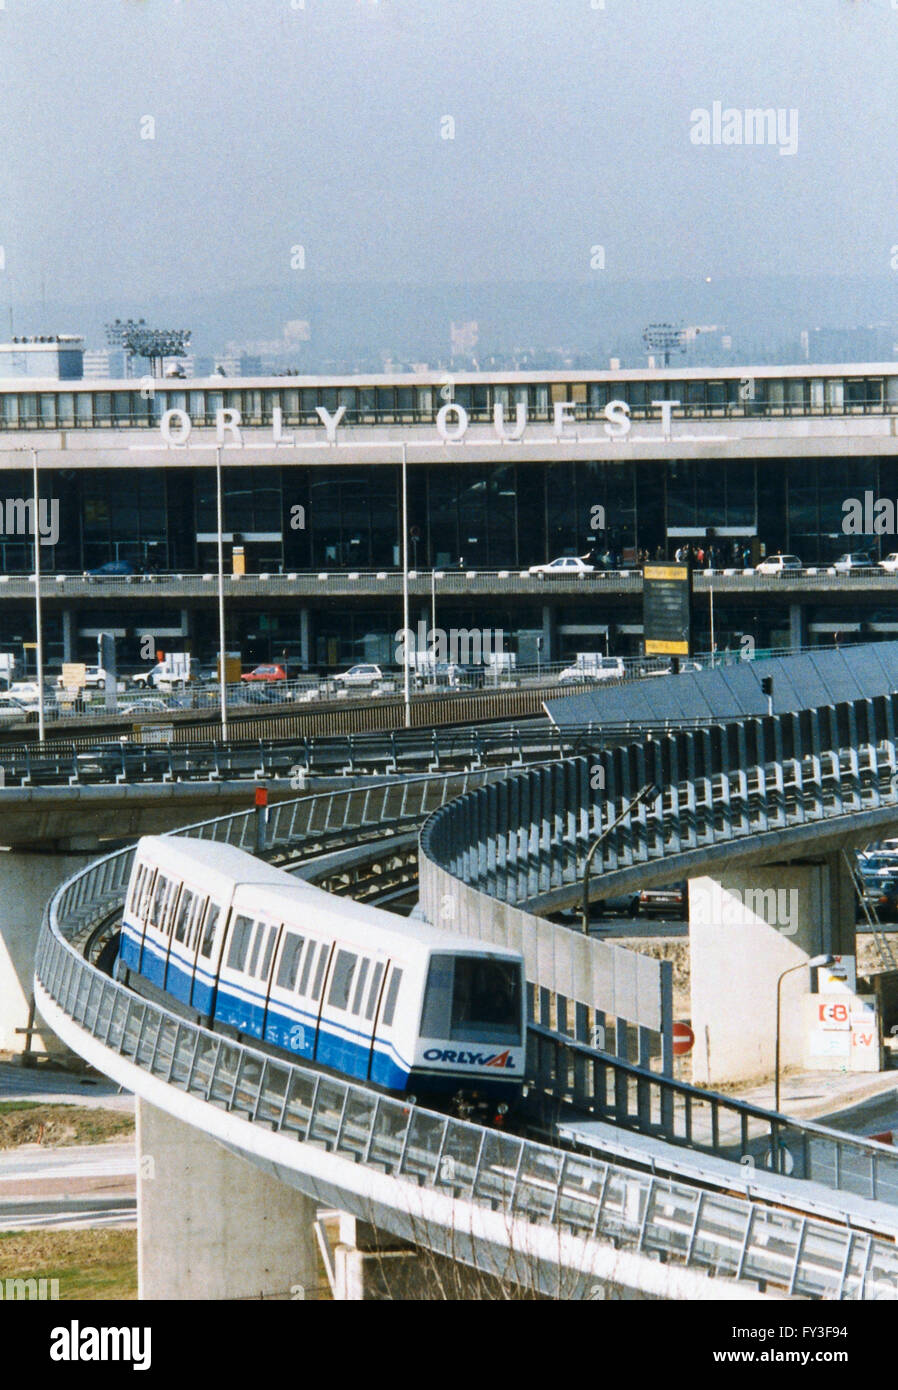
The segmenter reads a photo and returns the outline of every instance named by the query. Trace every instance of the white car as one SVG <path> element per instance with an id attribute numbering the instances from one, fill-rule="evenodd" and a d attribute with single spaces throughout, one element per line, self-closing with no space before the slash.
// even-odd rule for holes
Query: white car
<path id="1" fill-rule="evenodd" d="M 362 663 L 354 666 L 345 672 L 334 677 L 335 681 L 346 687 L 368 687 L 380 683 L 383 679 L 383 672 L 379 665 L 368 663 Z"/>
<path id="2" fill-rule="evenodd" d="M 853 552 L 841 555 L 834 561 L 832 567 L 839 573 L 850 573 L 856 570 L 864 570 L 874 568 L 874 563 L 869 554 L 865 552 Z"/>
<path id="3" fill-rule="evenodd" d="M 626 673 L 622 657 L 600 657 L 593 663 L 575 665 L 567 668 L 560 673 L 559 680 L 561 684 L 596 681 L 602 681 L 623 679 Z"/>
<path id="4" fill-rule="evenodd" d="M 531 566 L 527 572 L 531 575 L 546 575 L 552 577 L 560 577 L 580 575 L 594 572 L 594 567 L 578 557 L 566 556 L 545 564 Z"/>
<path id="5" fill-rule="evenodd" d="M 898 552 L 892 552 L 879 562 L 879 567 L 888 572 L 898 572 Z"/>
<path id="6" fill-rule="evenodd" d="M 788 572 L 800 572 L 803 567 L 800 558 L 794 555 L 778 554 L 769 557 L 759 563 L 754 569 L 757 574 L 769 576 L 779 576 Z"/>

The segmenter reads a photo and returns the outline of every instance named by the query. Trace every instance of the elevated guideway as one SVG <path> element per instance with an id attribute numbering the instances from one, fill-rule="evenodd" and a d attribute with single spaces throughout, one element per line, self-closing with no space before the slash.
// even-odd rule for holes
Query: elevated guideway
<path id="1" fill-rule="evenodd" d="M 71 1046 L 157 1107 L 205 1131 L 290 1185 L 406 1239 L 547 1292 L 588 1295 L 591 1280 L 612 1280 L 657 1296 L 703 1296 L 695 1274 L 710 1267 L 737 1283 L 715 1282 L 714 1296 L 742 1296 L 759 1284 L 804 1296 L 895 1297 L 895 1244 L 870 1230 L 850 1230 L 723 1192 L 685 1184 L 437 1116 L 272 1058 L 208 1033 L 134 996 L 96 971 L 72 946 L 92 925 L 120 910 L 132 851 L 125 850 L 78 874 L 51 901 L 34 984 L 40 1009 Z M 534 1026 L 534 1084 L 562 1100 L 575 1089 L 598 1110 L 609 1092 L 595 1077 L 609 1078 L 616 1109 L 625 1112 L 631 1089 L 637 1100 L 630 1122 L 658 1135 L 675 1132 L 682 1109 L 675 1097 L 678 1083 Z M 898 1158 L 882 1146 L 743 1108 L 738 1121 L 743 1135 L 765 1129 L 770 1153 L 778 1154 L 781 1135 L 799 1129 L 817 1166 L 806 1175 L 816 1183 L 828 1155 L 832 1187 L 856 1191 L 861 1164 L 872 1177 L 877 1201 L 885 1207 L 898 1188 Z M 251 815 L 192 829 L 249 846 L 254 836 Z M 286 828 L 302 802 L 275 808 L 269 848 L 300 842 Z M 553 982 L 538 968 L 531 978 L 537 1012 Z M 709 1105 L 739 1112 L 738 1103 L 701 1093 Z M 558 929 L 573 947 L 581 945 L 572 933 Z M 686 1104 L 687 1142 L 694 1127 Z M 721 1135 L 719 1113 L 711 1132 Z"/>

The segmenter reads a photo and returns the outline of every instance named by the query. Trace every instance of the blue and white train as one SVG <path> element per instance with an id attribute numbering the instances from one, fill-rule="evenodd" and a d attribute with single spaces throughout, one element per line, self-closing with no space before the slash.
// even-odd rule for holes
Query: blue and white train
<path id="1" fill-rule="evenodd" d="M 524 1076 L 526 1027 L 523 961 L 519 954 L 329 894 L 229 845 L 183 837 L 151 837 L 139 840 L 126 899 L 114 974 L 140 992 L 165 999 L 207 1026 L 235 1032 L 278 1051 L 389 1090 L 468 1113 L 508 1102 L 519 1095 Z"/>

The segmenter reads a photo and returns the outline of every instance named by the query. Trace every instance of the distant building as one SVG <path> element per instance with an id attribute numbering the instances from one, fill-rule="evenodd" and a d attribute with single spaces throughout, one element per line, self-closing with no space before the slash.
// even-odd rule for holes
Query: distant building
<path id="1" fill-rule="evenodd" d="M 0 379 L 34 378 L 64 380 L 83 379 L 84 340 L 81 336 L 63 335 L 14 338 L 10 343 L 0 344 Z"/>

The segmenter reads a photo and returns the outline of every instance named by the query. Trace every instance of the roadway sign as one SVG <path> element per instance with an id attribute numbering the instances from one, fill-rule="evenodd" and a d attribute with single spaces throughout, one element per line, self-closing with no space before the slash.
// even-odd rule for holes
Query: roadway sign
<path id="1" fill-rule="evenodd" d="M 643 569 L 643 619 L 645 655 L 690 655 L 691 645 L 692 583 L 690 566 L 685 563 L 646 564 Z"/>
<path id="2" fill-rule="evenodd" d="M 695 1040 L 694 1032 L 689 1025 L 684 1022 L 675 1022 L 672 1030 L 674 1054 L 678 1056 L 686 1055 L 692 1050 Z"/>
<path id="3" fill-rule="evenodd" d="M 86 677 L 86 665 L 82 663 L 63 663 L 62 670 L 62 685 L 67 690 L 78 690 L 84 686 Z"/>

